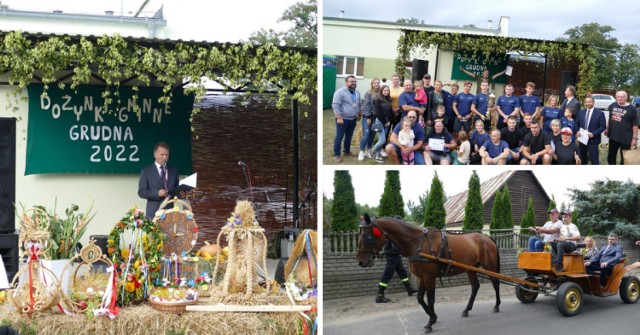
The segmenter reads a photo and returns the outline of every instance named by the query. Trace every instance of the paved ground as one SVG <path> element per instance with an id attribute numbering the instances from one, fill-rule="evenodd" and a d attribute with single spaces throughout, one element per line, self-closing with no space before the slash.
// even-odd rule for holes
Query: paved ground
<path id="1" fill-rule="evenodd" d="M 327 300 L 323 301 L 323 324 L 326 325 L 342 320 L 353 318 L 357 318 L 362 315 L 383 311 L 391 313 L 407 309 L 422 309 L 417 302 L 415 295 L 409 298 L 404 292 L 385 295 L 393 301 L 388 303 L 380 304 L 375 303 L 375 296 L 364 296 Z M 468 300 L 470 295 L 470 286 L 467 285 L 463 286 L 440 288 L 436 288 L 436 306 L 443 304 L 461 304 L 464 306 Z M 481 283 L 480 289 L 476 298 L 476 302 L 481 301 L 493 302 L 495 299 L 495 293 L 490 283 Z M 515 290 L 512 285 L 500 284 L 501 300 L 511 299 L 515 299 Z M 630 274 L 640 277 L 640 267 L 631 271 Z"/>

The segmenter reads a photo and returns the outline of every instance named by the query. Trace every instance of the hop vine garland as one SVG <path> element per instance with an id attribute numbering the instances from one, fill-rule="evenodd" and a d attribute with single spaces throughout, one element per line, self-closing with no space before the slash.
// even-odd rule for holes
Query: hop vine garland
<path id="1" fill-rule="evenodd" d="M 8 82 L 16 86 L 13 92 L 14 96 L 20 96 L 23 89 L 37 77 L 44 85 L 45 94 L 50 84 L 74 89 L 81 85 L 88 84 L 93 74 L 97 75 L 106 87 L 103 93 L 106 105 L 119 102 L 118 88 L 125 82 L 136 92 L 143 87 L 160 84 L 163 88 L 164 96 L 158 99 L 161 104 L 171 100 L 171 92 L 174 86 L 181 86 L 184 78 L 198 78 L 205 76 L 212 78 L 225 78 L 233 88 L 252 83 L 251 88 L 261 92 L 268 88 L 279 87 L 277 106 L 281 109 L 289 95 L 302 103 L 310 104 L 310 95 L 317 91 L 317 71 L 316 67 L 317 51 L 292 48 L 283 48 L 268 44 L 263 45 L 220 43 L 203 43 L 156 40 L 128 40 L 117 34 L 94 37 L 59 35 L 33 35 L 19 31 L 0 33 L 0 73 L 9 73 Z M 194 85 L 185 89 L 185 93 L 194 94 L 196 102 L 200 102 L 206 91 L 203 83 L 194 79 Z M 197 113 L 198 108 L 194 106 L 193 113 Z"/>
<path id="2" fill-rule="evenodd" d="M 107 246 L 108 258 L 117 266 L 119 279 L 117 292 L 119 305 L 126 305 L 144 300 L 148 296 L 151 284 L 160 280 L 160 274 L 162 253 L 165 236 L 160 230 L 157 224 L 144 217 L 144 212 L 134 206 L 114 227 L 108 237 Z M 121 236 L 127 231 L 131 231 L 133 238 L 131 245 L 125 248 L 121 248 Z M 141 236 L 135 234 L 141 232 Z"/>
<path id="3" fill-rule="evenodd" d="M 489 57 L 493 53 L 522 52 L 525 56 L 536 53 L 545 54 L 552 62 L 561 59 L 579 61 L 579 67 L 577 89 L 577 96 L 583 98 L 592 88 L 595 77 L 595 66 L 594 49 L 585 44 L 526 39 L 510 37 L 487 36 L 437 32 L 403 30 L 398 42 L 398 56 L 396 60 L 397 73 L 402 75 L 405 71 L 405 64 L 410 60 L 411 52 L 415 50 L 427 51 L 434 46 L 449 50 L 469 51 Z"/>

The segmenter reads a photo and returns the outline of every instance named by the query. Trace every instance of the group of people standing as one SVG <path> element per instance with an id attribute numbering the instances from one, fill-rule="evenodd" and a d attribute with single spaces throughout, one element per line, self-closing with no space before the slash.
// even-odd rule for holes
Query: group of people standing
<path id="1" fill-rule="evenodd" d="M 615 165 L 619 152 L 623 163 L 622 151 L 637 145 L 638 133 L 638 113 L 628 101 L 628 94 L 624 91 L 616 92 L 616 102 L 609 106 L 609 121 L 607 122 L 604 112 L 594 106 L 594 99 L 588 95 L 584 100 L 584 109 L 576 96 L 576 87 L 567 86 L 564 93 L 565 98 L 559 106 L 559 96 L 551 95 L 543 107 L 538 97 L 534 95 L 535 83 L 526 83 L 526 94 L 513 96 L 514 87 L 507 83 L 503 95 L 496 99 L 489 91 L 490 81 L 500 74 L 490 77 L 487 70 L 484 75 L 476 78 L 479 83 L 478 94 L 470 94 L 472 83 L 466 80 L 460 93 L 458 84 L 450 84 L 450 92 L 443 89 L 445 85 L 437 79 L 432 87 L 430 74 L 424 74 L 422 81 L 405 80 L 401 87 L 399 75 L 393 75 L 391 84 L 387 85 L 378 78 L 374 78 L 362 101 L 356 88 L 357 82 L 354 76 L 347 76 L 345 86 L 335 92 L 332 105 L 336 120 L 336 133 L 333 156 L 336 162 L 342 162 L 342 156 L 352 155 L 350 145 L 358 121 L 362 121 L 362 137 L 359 147 L 358 160 L 369 158 L 383 164 L 385 156 L 396 164 L 416 165 L 433 164 L 473 164 L 494 165 L 498 164 L 545 165 L 553 164 L 568 165 L 585 164 L 599 165 L 599 149 L 603 134 L 609 138 L 608 164 Z"/>

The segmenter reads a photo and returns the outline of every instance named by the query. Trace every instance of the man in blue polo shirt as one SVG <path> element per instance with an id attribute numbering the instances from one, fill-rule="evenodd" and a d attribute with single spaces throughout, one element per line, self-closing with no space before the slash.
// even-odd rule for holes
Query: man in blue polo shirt
<path id="1" fill-rule="evenodd" d="M 434 131 L 425 137 L 424 158 L 428 165 L 438 164 L 443 165 L 450 165 L 451 161 L 449 153 L 456 148 L 456 144 L 451 134 L 446 130 L 442 121 L 436 121 L 434 124 Z"/>
<path id="2" fill-rule="evenodd" d="M 491 140 L 484 143 L 482 147 L 480 148 L 479 153 L 482 158 L 482 165 L 504 165 L 510 152 L 509 146 L 505 141 L 501 140 L 501 133 L 499 129 L 494 129 L 491 133 Z"/>
<path id="3" fill-rule="evenodd" d="M 446 127 L 449 132 L 453 132 L 453 127 L 456 116 L 453 110 L 453 103 L 456 95 L 457 95 L 459 88 L 458 84 L 455 83 L 450 85 L 451 87 L 451 92 L 447 92 L 446 90 L 443 90 L 444 100 L 445 111 L 445 115 L 448 121 Z"/>
<path id="4" fill-rule="evenodd" d="M 507 124 L 507 120 L 509 115 L 514 115 L 518 118 L 520 111 L 520 100 L 512 94 L 514 89 L 512 85 L 508 84 L 505 88 L 505 95 L 499 97 L 496 103 L 496 107 L 499 115 L 497 126 L 498 130 L 504 128 Z"/>
<path id="5" fill-rule="evenodd" d="M 480 92 L 477 94 L 475 96 L 471 106 L 471 111 L 475 114 L 476 120 L 479 119 L 483 121 L 485 130 L 489 130 L 491 127 L 490 114 L 487 114 L 489 97 L 488 96 L 488 90 L 489 84 L 487 80 L 483 80 L 480 85 Z"/>
<path id="6" fill-rule="evenodd" d="M 463 92 L 456 95 L 454 99 L 453 105 L 453 109 L 456 116 L 453 129 L 454 139 L 457 139 L 458 131 L 463 130 L 468 133 L 470 129 L 472 113 L 471 112 L 471 106 L 474 100 L 474 95 L 470 93 L 471 87 L 472 85 L 470 81 L 466 81 L 464 84 Z"/>
<path id="7" fill-rule="evenodd" d="M 519 100 L 521 108 L 521 118 L 519 126 L 521 127 L 524 126 L 524 115 L 527 114 L 532 115 L 532 119 L 537 119 L 541 111 L 540 102 L 537 96 L 533 95 L 533 93 L 536 85 L 532 82 L 528 82 L 526 85 L 526 94 L 519 97 Z"/>
<path id="8" fill-rule="evenodd" d="M 384 148 L 391 161 L 395 164 L 400 164 L 401 150 L 406 150 L 406 154 L 410 154 L 410 151 L 414 151 L 414 161 L 415 165 L 425 165 L 425 161 L 421 149 L 423 145 L 425 136 L 423 128 L 418 124 L 417 111 L 411 110 L 407 112 L 406 118 L 412 121 L 412 130 L 414 133 L 414 146 L 409 148 L 404 147 L 399 143 L 398 135 L 402 128 L 402 122 L 398 123 L 393 130 L 388 141 L 391 142 Z"/>
<path id="9" fill-rule="evenodd" d="M 408 111 L 416 111 L 420 117 L 423 113 L 425 109 L 420 107 L 418 102 L 415 99 L 415 94 L 413 86 L 411 80 L 405 80 L 403 86 L 405 91 L 401 93 L 399 97 L 398 104 L 402 112 L 401 113 L 402 119 L 406 116 Z"/>

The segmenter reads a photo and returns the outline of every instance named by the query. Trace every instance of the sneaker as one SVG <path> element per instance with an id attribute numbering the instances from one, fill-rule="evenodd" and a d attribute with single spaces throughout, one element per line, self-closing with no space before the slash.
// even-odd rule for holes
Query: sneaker
<path id="1" fill-rule="evenodd" d="M 383 150 L 381 152 L 381 156 L 384 157 L 388 157 L 387 153 Z"/>
<path id="2" fill-rule="evenodd" d="M 335 162 L 339 163 L 342 162 L 342 158 L 339 156 L 334 156 L 334 158 Z"/>
<path id="3" fill-rule="evenodd" d="M 363 151 L 360 151 L 358 157 L 358 161 L 363 161 L 365 156 Z"/>
<path id="4" fill-rule="evenodd" d="M 371 158 L 378 163 L 384 163 L 384 159 L 380 156 L 379 155 L 375 155 Z"/>
<path id="5" fill-rule="evenodd" d="M 370 152 L 371 151 L 364 151 L 364 157 L 367 158 L 372 158 L 372 156 Z"/>

